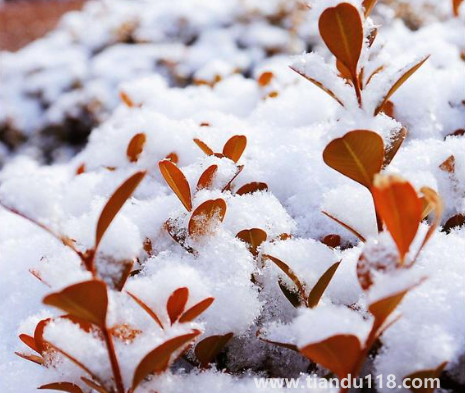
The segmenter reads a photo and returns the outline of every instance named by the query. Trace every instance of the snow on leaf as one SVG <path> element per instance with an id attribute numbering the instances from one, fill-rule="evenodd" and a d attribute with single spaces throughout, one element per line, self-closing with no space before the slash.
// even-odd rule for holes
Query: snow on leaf
<path id="1" fill-rule="evenodd" d="M 199 191 L 203 189 L 210 189 L 212 185 L 213 180 L 219 166 L 215 165 L 211 165 L 203 172 L 198 181 L 196 189 Z"/>
<path id="2" fill-rule="evenodd" d="M 258 255 L 258 248 L 267 238 L 267 234 L 264 230 L 257 228 L 252 228 L 250 229 L 242 230 L 235 236 L 239 239 L 245 242 L 253 255 Z"/>
<path id="3" fill-rule="evenodd" d="M 212 200 L 207 200 L 195 209 L 189 221 L 188 230 L 189 235 L 194 238 L 199 236 L 203 236 L 212 232 L 219 223 L 223 221 L 227 208 L 224 199 L 219 198 Z"/>

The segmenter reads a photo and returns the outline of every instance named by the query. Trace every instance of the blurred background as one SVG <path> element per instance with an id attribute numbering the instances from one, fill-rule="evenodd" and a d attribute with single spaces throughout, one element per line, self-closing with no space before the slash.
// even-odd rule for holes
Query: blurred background
<path id="1" fill-rule="evenodd" d="M 16 51 L 35 39 L 41 37 L 56 26 L 60 18 L 65 12 L 82 8 L 86 0 L 0 0 L 0 50 Z"/>

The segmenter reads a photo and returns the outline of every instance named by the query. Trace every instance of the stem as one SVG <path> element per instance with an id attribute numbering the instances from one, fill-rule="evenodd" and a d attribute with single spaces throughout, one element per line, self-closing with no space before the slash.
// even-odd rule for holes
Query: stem
<path id="1" fill-rule="evenodd" d="M 119 365 L 114 345 L 112 336 L 111 335 L 105 326 L 102 330 L 105 341 L 107 346 L 109 357 L 111 364 L 113 374 L 116 386 L 117 393 L 124 393 L 124 386 Z"/>
<path id="2" fill-rule="evenodd" d="M 359 106 L 361 109 L 363 104 L 362 102 L 362 98 L 360 81 L 356 74 L 352 78 L 355 91 L 359 105 Z"/>

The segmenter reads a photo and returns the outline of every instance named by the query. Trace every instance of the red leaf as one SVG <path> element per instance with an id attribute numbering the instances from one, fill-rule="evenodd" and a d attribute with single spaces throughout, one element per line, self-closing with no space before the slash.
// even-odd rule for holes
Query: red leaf
<path id="1" fill-rule="evenodd" d="M 237 135 L 232 137 L 228 140 L 224 146 L 223 151 L 223 155 L 229 158 L 233 161 L 237 163 L 242 155 L 245 149 L 247 144 L 247 140 L 245 136 L 241 135 Z"/>
<path id="2" fill-rule="evenodd" d="M 26 360 L 30 361 L 39 365 L 44 365 L 45 362 L 42 357 L 36 355 L 30 354 L 26 354 L 18 352 L 14 352 L 16 355 Z"/>
<path id="3" fill-rule="evenodd" d="M 135 390 L 138 385 L 150 374 L 163 372 L 168 368 L 173 354 L 178 351 L 200 334 L 200 331 L 195 330 L 191 333 L 173 338 L 160 345 L 146 355 L 139 364 L 136 369 L 133 377 L 132 390 Z"/>
<path id="4" fill-rule="evenodd" d="M 208 337 L 199 342 L 196 346 L 194 351 L 196 356 L 199 361 L 202 368 L 207 368 L 233 336 L 233 333 L 229 333 L 224 335 L 216 335 Z"/>
<path id="5" fill-rule="evenodd" d="M 48 295 L 43 300 L 44 304 L 50 305 L 58 308 L 78 318 L 104 328 L 105 324 L 108 305 L 107 288 L 104 282 L 97 280 L 91 280 L 72 285 L 59 292 Z"/>
<path id="6" fill-rule="evenodd" d="M 100 242 L 109 226 L 124 204 L 131 196 L 144 177 L 146 173 L 145 171 L 136 172 L 136 173 L 123 182 L 108 200 L 101 213 L 97 224 L 94 251 L 98 248 Z"/>
<path id="7" fill-rule="evenodd" d="M 253 182 L 245 184 L 236 191 L 236 195 L 239 195 L 252 194 L 256 192 L 263 191 L 268 191 L 268 187 L 266 183 L 258 182 Z"/>
<path id="8" fill-rule="evenodd" d="M 190 322 L 196 318 L 200 315 L 207 309 L 209 308 L 212 303 L 213 303 L 214 299 L 212 296 L 201 301 L 190 308 L 183 313 L 179 319 L 180 324 L 181 323 L 185 323 Z"/>
<path id="9" fill-rule="evenodd" d="M 159 161 L 159 167 L 161 172 L 167 183 L 180 200 L 184 206 L 188 211 L 192 211 L 191 193 L 189 184 L 183 173 L 176 165 L 171 162 L 167 160 Z"/>
<path id="10" fill-rule="evenodd" d="M 20 340 L 31 349 L 40 354 L 41 353 L 35 342 L 34 337 L 30 336 L 26 334 L 20 334 L 19 337 Z"/>
<path id="11" fill-rule="evenodd" d="M 186 305 L 188 300 L 189 295 L 189 291 L 187 287 L 183 287 L 175 290 L 169 298 L 167 302 L 167 309 L 171 324 L 175 323 L 184 311 Z"/>
<path id="12" fill-rule="evenodd" d="M 146 137 L 145 133 L 138 133 L 131 139 L 128 145 L 126 153 L 128 158 L 130 162 L 137 162 L 138 159 L 141 153 L 143 152 L 144 146 L 146 142 Z"/>
<path id="13" fill-rule="evenodd" d="M 377 2 L 377 0 L 364 0 L 362 4 L 363 7 L 365 11 L 365 17 L 369 16 L 372 10 L 376 4 Z"/>
<path id="14" fill-rule="evenodd" d="M 263 72 L 259 77 L 257 83 L 262 87 L 264 87 L 270 84 L 273 77 L 274 76 L 272 72 L 266 71 L 267 72 Z"/>
<path id="15" fill-rule="evenodd" d="M 226 203 L 223 199 L 219 198 L 214 200 L 207 200 L 195 209 L 189 221 L 188 228 L 188 232 L 191 237 L 196 237 L 205 235 L 212 232 L 218 223 L 222 222 L 226 213 Z"/>
<path id="16" fill-rule="evenodd" d="M 383 164 L 383 168 L 387 167 L 391 162 L 395 156 L 402 145 L 407 135 L 407 131 L 403 126 L 392 138 L 389 146 L 385 151 Z"/>

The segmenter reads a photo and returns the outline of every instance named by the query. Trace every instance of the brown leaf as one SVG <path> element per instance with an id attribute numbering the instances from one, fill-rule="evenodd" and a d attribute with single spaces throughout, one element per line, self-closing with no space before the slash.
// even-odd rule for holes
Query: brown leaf
<path id="1" fill-rule="evenodd" d="M 44 342 L 43 336 L 45 327 L 47 326 L 50 321 L 51 323 L 51 318 L 46 318 L 46 319 L 39 321 L 34 331 L 34 336 L 35 346 L 37 350 L 38 353 L 43 354 L 43 353 L 46 349 L 45 340 Z"/>
<path id="2" fill-rule="evenodd" d="M 83 377 L 81 377 L 81 380 L 88 386 L 99 393 L 109 393 L 105 388 L 91 380 L 87 378 Z"/>
<path id="3" fill-rule="evenodd" d="M 253 229 L 248 229 L 240 231 L 236 236 L 239 239 L 246 243 L 250 251 L 254 256 L 258 256 L 258 248 L 267 238 L 267 234 L 264 230 L 257 228 L 251 228 Z"/>
<path id="4" fill-rule="evenodd" d="M 134 260 L 125 260 L 119 263 L 119 264 L 121 268 L 117 276 L 112 279 L 112 284 L 114 289 L 118 291 L 122 291 L 126 283 L 126 282 L 130 275 L 133 267 L 134 265 Z"/>
<path id="5" fill-rule="evenodd" d="M 290 289 L 284 284 L 281 278 L 278 278 L 278 283 L 279 287 L 284 295 L 291 304 L 293 307 L 298 308 L 301 304 L 301 299 L 298 291 Z"/>
<path id="6" fill-rule="evenodd" d="M 335 139 L 327 145 L 323 153 L 323 160 L 327 165 L 346 176 L 370 189 L 373 183 L 374 175 L 380 172 L 384 158 L 384 144 L 382 139 L 376 132 L 365 130 L 355 130 L 347 133 L 342 137 Z"/>
<path id="7" fill-rule="evenodd" d="M 102 328 L 106 327 L 105 326 L 108 303 L 107 288 L 104 282 L 97 280 L 91 280 L 72 285 L 59 292 L 48 295 L 43 300 L 44 304 L 50 305 L 58 308 L 73 316 L 94 324 Z"/>
<path id="8" fill-rule="evenodd" d="M 134 341 L 142 332 L 142 331 L 133 327 L 126 323 L 122 323 L 124 324 L 118 324 L 114 326 L 111 327 L 110 331 L 111 335 L 115 337 L 124 342 L 130 343 Z"/>
<path id="9" fill-rule="evenodd" d="M 128 107 L 134 107 L 135 105 L 131 98 L 130 98 L 128 94 L 123 91 L 120 91 L 119 94 L 121 101 Z"/>
<path id="10" fill-rule="evenodd" d="M 98 220 L 96 231 L 96 234 L 94 250 L 98 248 L 100 242 L 109 226 L 124 204 L 131 196 L 146 174 L 145 170 L 137 172 L 122 183 L 109 199 L 103 209 Z"/>
<path id="11" fill-rule="evenodd" d="M 395 175 L 389 175 L 385 176 L 379 175 L 376 176 L 372 192 L 377 212 L 385 224 L 398 248 L 401 264 L 403 263 L 405 256 L 409 250 L 410 246 L 414 239 L 421 221 L 422 209 L 422 202 L 412 185 L 400 177 Z"/>
<path id="12" fill-rule="evenodd" d="M 195 209 L 189 221 L 188 228 L 188 234 L 192 237 L 202 236 L 212 232 L 217 224 L 223 221 L 227 208 L 226 203 L 223 199 L 219 198 L 214 200 L 207 200 Z"/>
<path id="13" fill-rule="evenodd" d="M 76 175 L 80 175 L 84 173 L 85 173 L 86 169 L 86 167 L 85 163 L 81 163 L 76 170 Z"/>
<path id="14" fill-rule="evenodd" d="M 306 296 L 305 295 L 305 288 L 297 276 L 287 264 L 279 259 L 269 255 L 263 255 L 264 260 L 265 259 L 269 259 L 285 273 L 297 287 L 301 300 L 301 302 L 305 301 Z"/>
<path id="15" fill-rule="evenodd" d="M 213 150 L 206 144 L 204 142 L 197 138 L 194 138 L 193 140 L 197 145 L 206 155 L 210 156 L 214 154 Z"/>
<path id="16" fill-rule="evenodd" d="M 444 225 L 442 229 L 443 232 L 450 233 L 453 229 L 458 228 L 465 225 L 465 215 L 463 214 L 456 214 L 448 219 Z"/>
<path id="17" fill-rule="evenodd" d="M 84 393 L 82 389 L 77 385 L 69 382 L 54 382 L 56 383 L 52 383 L 40 386 L 38 389 L 43 390 L 50 390 L 61 391 L 71 393 Z"/>
<path id="18" fill-rule="evenodd" d="M 135 295 L 128 291 L 126 291 L 129 296 L 150 316 L 158 325 L 163 331 L 164 327 L 161 321 L 158 316 L 151 308 L 147 306 L 148 305 Z"/>
<path id="19" fill-rule="evenodd" d="M 435 217 L 424 238 L 420 246 L 414 259 L 413 258 L 414 262 L 418 256 L 423 248 L 429 240 L 438 226 L 439 225 L 443 210 L 443 205 L 442 200 L 436 191 L 428 187 L 423 187 L 419 190 L 423 193 L 423 195 L 429 206 L 433 206 L 431 210 L 435 210 Z M 420 198 L 420 204 L 422 202 Z M 422 204 L 422 209 L 424 205 Z M 423 213 L 423 208 L 422 212 Z"/>
<path id="20" fill-rule="evenodd" d="M 134 135 L 132 139 L 130 141 L 128 145 L 126 153 L 128 158 L 130 162 L 137 162 L 138 159 L 141 153 L 143 152 L 144 146 L 146 142 L 146 137 L 145 133 L 139 133 L 135 135 Z"/>
<path id="21" fill-rule="evenodd" d="M 209 297 L 199 302 L 187 310 L 183 312 L 183 313 L 179 319 L 180 324 L 181 323 L 185 323 L 190 322 L 196 318 L 200 315 L 207 309 L 209 308 L 212 303 L 213 303 L 214 299 L 213 297 Z"/>
<path id="22" fill-rule="evenodd" d="M 216 335 L 208 337 L 199 342 L 196 346 L 194 350 L 196 356 L 200 363 L 201 368 L 207 368 L 233 336 L 233 333 L 229 333 L 224 335 Z"/>
<path id="23" fill-rule="evenodd" d="M 362 4 L 363 7 L 365 12 L 365 17 L 369 16 L 370 14 L 377 2 L 377 0 L 364 0 Z"/>
<path id="24" fill-rule="evenodd" d="M 329 95 L 335 100 L 344 108 L 344 104 L 341 99 L 340 99 L 336 96 L 334 92 L 333 92 L 329 89 L 321 82 L 301 72 L 295 68 L 291 66 L 290 68 L 297 73 L 302 76 L 306 79 L 311 82 Z"/>
<path id="25" fill-rule="evenodd" d="M 168 299 L 166 308 L 172 325 L 176 322 L 183 312 L 187 303 L 189 295 L 189 291 L 187 287 L 182 287 L 177 289 L 176 289 Z"/>
<path id="26" fill-rule="evenodd" d="M 409 390 L 414 393 L 434 393 L 435 389 L 440 387 L 439 378 L 441 374 L 449 362 L 442 362 L 437 368 L 433 369 L 428 369 L 419 371 L 406 375 L 403 379 L 404 384 L 408 379 L 407 385 L 411 385 L 410 386 Z M 412 385 L 412 380 L 417 379 L 423 380 L 422 381 L 421 387 L 415 389 Z M 432 383 L 434 379 L 437 379 L 437 382 Z"/>
<path id="27" fill-rule="evenodd" d="M 30 336 L 26 334 L 20 334 L 19 337 L 20 340 L 31 349 L 40 354 L 41 353 L 39 349 L 40 348 L 37 348 L 34 337 Z"/>
<path id="28" fill-rule="evenodd" d="M 215 165 L 211 165 L 203 172 L 198 181 L 196 189 L 199 191 L 203 189 L 210 189 L 212 185 L 214 177 L 219 166 Z"/>
<path id="29" fill-rule="evenodd" d="M 302 354 L 309 359 L 332 371 L 340 379 L 347 377 L 347 375 L 351 373 L 360 357 L 362 352 L 361 344 L 358 338 L 353 335 L 341 335 L 343 334 L 330 337 L 320 342 L 311 344 L 299 349 L 301 354 Z"/>
<path id="30" fill-rule="evenodd" d="M 274 75 L 272 72 L 266 71 L 261 74 L 258 79 L 258 84 L 262 87 L 264 87 L 270 84 L 272 79 L 273 79 Z"/>
<path id="31" fill-rule="evenodd" d="M 455 157 L 454 155 L 450 155 L 444 162 L 440 164 L 439 168 L 444 171 L 450 173 L 454 173 L 455 171 Z"/>
<path id="32" fill-rule="evenodd" d="M 169 366 L 173 354 L 184 347 L 196 337 L 200 334 L 200 331 L 194 330 L 193 332 L 173 338 L 160 345 L 146 355 L 138 365 L 134 373 L 132 385 L 132 390 L 135 390 L 137 386 L 141 383 L 144 378 L 153 373 L 157 374 L 166 370 Z"/>
<path id="33" fill-rule="evenodd" d="M 376 108 L 374 112 L 375 116 L 380 112 L 385 104 L 389 99 L 405 81 L 409 79 L 423 64 L 430 57 L 427 56 L 413 66 L 408 69 L 391 87 L 387 94 L 383 97 L 381 101 Z"/>
<path id="34" fill-rule="evenodd" d="M 170 161 L 175 164 L 177 164 L 179 162 L 179 158 L 177 154 L 178 153 L 172 152 L 165 157 L 165 159 Z"/>
<path id="35" fill-rule="evenodd" d="M 383 167 L 384 168 L 388 166 L 391 162 L 395 156 L 402 145 L 407 135 L 407 130 L 403 127 L 392 137 L 390 145 L 386 148 L 384 156 Z"/>
<path id="36" fill-rule="evenodd" d="M 256 192 L 263 191 L 268 191 L 268 187 L 266 183 L 258 182 L 253 182 L 245 184 L 236 191 L 236 195 L 239 195 L 252 194 Z"/>
<path id="37" fill-rule="evenodd" d="M 235 135 L 228 140 L 225 144 L 223 148 L 223 155 L 229 158 L 233 161 L 237 163 L 241 157 L 246 147 L 247 143 L 247 138 L 242 135 Z"/>
<path id="38" fill-rule="evenodd" d="M 307 299 L 307 304 L 309 308 L 313 308 L 317 306 L 324 292 L 331 281 L 334 275 L 340 264 L 340 261 L 335 263 L 325 271 L 318 281 L 312 289 Z"/>
<path id="39" fill-rule="evenodd" d="M 191 193 L 189 184 L 186 178 L 181 170 L 173 163 L 167 160 L 163 160 L 159 162 L 159 167 L 162 174 L 166 181 L 169 186 L 177 196 L 184 206 L 188 212 L 192 210 Z"/>
<path id="40" fill-rule="evenodd" d="M 322 38 L 328 48 L 338 60 L 342 62 L 349 71 L 352 77 L 352 81 L 356 82 L 357 76 L 357 66 L 360 56 L 364 39 L 362 21 L 358 10 L 352 5 L 348 3 L 341 3 L 335 7 L 327 8 L 321 15 L 319 21 L 319 31 Z"/>
<path id="41" fill-rule="evenodd" d="M 359 239 L 360 241 L 365 242 L 366 240 L 362 235 L 353 228 L 347 224 L 328 213 L 329 212 L 322 211 L 322 213 L 333 220 L 346 229 Z"/>
<path id="42" fill-rule="evenodd" d="M 374 317 L 373 327 L 372 330 L 377 331 L 380 329 L 391 314 L 401 302 L 406 294 L 413 288 L 413 286 L 404 290 L 386 297 L 375 302 L 369 305 L 369 311 Z"/>
<path id="43" fill-rule="evenodd" d="M 335 234 L 331 234 L 324 236 L 321 240 L 321 242 L 331 248 L 336 248 L 341 246 L 341 238 L 339 235 Z"/>

